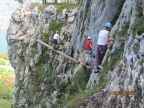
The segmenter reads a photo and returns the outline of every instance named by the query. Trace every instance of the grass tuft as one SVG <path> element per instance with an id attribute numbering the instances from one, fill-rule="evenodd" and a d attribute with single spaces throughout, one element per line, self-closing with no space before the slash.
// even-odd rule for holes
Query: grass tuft
<path id="1" fill-rule="evenodd" d="M 3 69 L 0 68 L 0 108 L 10 108 L 11 107 L 13 94 L 14 89 L 13 88 L 15 79 L 14 74 L 14 72 L 12 71 L 7 70 Z"/>
<path id="2" fill-rule="evenodd" d="M 137 18 L 131 28 L 131 29 L 133 32 L 139 34 L 137 35 L 142 35 L 140 34 L 144 33 L 144 15 L 142 16 Z"/>
<path id="3" fill-rule="evenodd" d="M 74 4 L 76 3 L 56 3 L 58 4 L 52 3 L 48 3 L 44 4 L 44 3 L 41 5 L 40 5 L 37 3 L 32 3 L 32 8 L 35 8 L 33 7 L 38 6 L 39 11 L 44 12 L 45 8 L 51 5 L 54 5 L 57 9 L 57 14 L 60 14 L 61 13 L 63 9 L 67 9 L 68 11 L 69 13 L 70 11 L 70 9 L 78 7 L 80 7 L 81 4 L 80 3 Z"/>

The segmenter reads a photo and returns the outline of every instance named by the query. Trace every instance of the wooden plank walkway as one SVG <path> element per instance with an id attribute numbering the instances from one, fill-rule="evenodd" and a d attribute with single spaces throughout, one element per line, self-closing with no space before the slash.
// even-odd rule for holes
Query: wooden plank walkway
<path id="1" fill-rule="evenodd" d="M 54 50 L 53 47 L 52 47 L 44 42 L 38 39 L 36 41 L 40 43 L 50 49 L 63 56 L 67 58 L 76 63 L 81 63 L 79 61 L 73 58 L 62 52 L 58 50 Z"/>

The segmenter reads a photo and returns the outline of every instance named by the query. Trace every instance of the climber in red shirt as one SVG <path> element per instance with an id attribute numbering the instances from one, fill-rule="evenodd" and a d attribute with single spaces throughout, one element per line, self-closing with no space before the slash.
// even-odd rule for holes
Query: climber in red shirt
<path id="1" fill-rule="evenodd" d="M 87 42 L 86 40 L 85 49 L 85 58 L 86 56 L 85 60 L 85 64 L 88 65 L 90 64 L 90 59 L 91 53 L 92 51 L 91 52 L 92 47 L 94 49 L 92 46 L 92 43 L 91 38 L 89 35 Z"/>

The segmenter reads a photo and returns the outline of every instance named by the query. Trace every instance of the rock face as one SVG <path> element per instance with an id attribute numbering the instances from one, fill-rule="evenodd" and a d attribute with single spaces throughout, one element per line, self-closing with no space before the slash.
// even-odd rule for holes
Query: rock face
<path id="1" fill-rule="evenodd" d="M 76 28 L 74 30 L 72 35 L 73 37 L 72 42 L 74 46 L 73 46 L 75 50 L 75 56 L 80 52 L 82 51 L 86 40 L 88 36 L 91 36 L 92 40 L 95 46 L 99 31 L 102 29 L 106 22 L 113 22 L 111 21 L 116 20 L 115 18 L 121 5 L 124 1 L 108 0 L 103 1 L 99 0 L 97 2 L 95 1 L 88 1 L 84 0 L 80 11 L 78 17 L 79 18 L 76 24 Z M 79 43 L 81 44 L 76 44 Z"/>
<path id="2" fill-rule="evenodd" d="M 118 1 L 110 0 L 105 1 L 105 5 L 102 10 L 102 7 L 103 1 L 97 1 L 97 4 L 89 2 L 84 0 L 83 2 L 83 6 L 80 11 L 79 16 L 80 17 L 77 23 L 76 24 L 76 29 L 74 29 L 73 36 L 73 40 L 75 51 L 75 57 L 79 51 L 80 53 L 83 47 L 83 41 L 84 41 L 87 36 L 91 36 L 94 43 L 95 45 L 95 40 L 97 39 L 98 33 L 104 23 L 108 22 L 109 21 L 113 23 L 114 21 L 114 25 L 111 32 L 111 35 L 115 37 L 115 41 L 114 41 L 112 49 L 108 49 L 111 54 L 111 55 L 110 57 L 107 53 L 107 57 L 109 60 L 108 64 L 112 64 L 110 63 L 112 57 L 116 55 L 112 55 L 115 51 L 122 51 L 121 55 L 116 57 L 120 57 L 120 60 L 117 65 L 113 64 L 111 65 L 115 65 L 115 68 L 113 70 L 109 70 L 106 76 L 104 77 L 109 78 L 110 76 L 110 80 L 104 89 L 100 92 L 96 94 L 95 94 L 84 101 L 82 101 L 79 105 L 80 108 L 143 108 L 144 106 L 144 98 L 143 91 L 144 93 L 143 85 L 144 71 L 142 55 L 143 49 L 142 51 L 143 36 L 142 32 L 138 35 L 137 33 L 133 33 L 132 29 L 130 28 L 134 27 L 135 20 L 137 20 L 137 17 L 142 17 L 144 13 L 143 12 L 144 8 L 143 7 L 144 0 L 139 1 L 135 0 Z M 92 72 L 89 82 L 87 86 L 88 86 L 92 87 L 95 83 L 99 83 L 100 79 L 99 78 L 100 76 Z M 89 10 L 89 15 L 85 15 L 86 11 L 86 9 Z M 89 9 L 88 4 L 92 4 Z M 115 20 L 118 11 L 119 14 Z M 122 6 L 121 10 L 118 10 L 121 8 L 118 6 Z M 97 12 L 93 13 L 95 11 L 93 10 L 98 10 Z M 80 37 L 83 37 L 81 39 L 80 41 Z M 81 44 L 76 44 L 76 43 L 80 43 Z M 81 36 L 85 36 L 86 33 L 86 37 Z M 118 48 L 119 46 L 119 49 L 115 49 Z M 89 18 L 89 23 L 88 21 Z M 107 67 L 102 67 L 105 68 Z"/>
<path id="3" fill-rule="evenodd" d="M 45 9 L 45 11 L 43 18 L 45 19 L 45 22 L 49 22 L 55 20 L 56 18 L 56 9 L 54 5 L 51 5 L 49 6 Z"/>
<path id="4" fill-rule="evenodd" d="M 82 0 L 82 6 L 78 12 L 78 8 L 71 9 L 71 13 L 66 10 L 68 9 L 63 9 L 60 15 L 57 15 L 57 9 L 55 6 L 51 5 L 45 8 L 44 11 L 40 11 L 38 6 L 31 6 L 28 2 L 25 4 L 13 14 L 7 35 L 9 58 L 11 63 L 15 70 L 16 76 L 14 105 L 15 103 L 16 108 L 50 108 L 61 107 L 59 108 L 69 107 L 66 102 L 64 106 L 57 106 L 58 98 L 63 97 L 67 99 L 71 98 L 66 98 L 69 94 L 66 89 L 69 85 L 74 83 L 73 77 L 74 77 L 78 70 L 82 69 L 82 64 L 78 65 L 60 55 L 57 54 L 38 43 L 34 40 L 40 39 L 52 46 L 51 40 L 56 29 L 60 29 L 60 39 L 61 37 L 60 49 L 67 54 L 77 59 L 79 59 L 84 51 L 85 42 L 88 36 L 91 36 L 94 47 L 97 41 L 99 31 L 101 30 L 106 22 L 111 22 L 113 26 L 111 34 L 115 39 L 114 43 L 109 43 L 110 46 L 104 59 L 102 73 L 97 74 L 90 70 L 91 74 L 87 84 L 85 92 L 93 89 L 96 84 L 100 89 L 94 95 L 82 101 L 75 107 L 84 108 L 144 108 L 144 65 L 143 61 L 144 51 L 144 36 L 142 26 L 139 20 L 143 20 L 144 8 L 143 9 L 144 0 L 96 0 Z M 94 59 L 92 59 L 90 64 L 93 64 Z M 58 28 L 54 28 L 56 24 Z M 140 29 L 136 29 L 138 25 Z M 95 51 L 93 51 L 93 55 L 95 55 Z"/>
<path id="5" fill-rule="evenodd" d="M 56 102 L 56 97 L 62 93 L 60 87 L 62 88 L 66 86 L 68 78 L 71 78 L 72 74 L 72 70 L 75 64 L 71 61 L 58 54 L 36 42 L 35 39 L 39 39 L 51 45 L 53 45 L 51 41 L 54 34 L 57 29 L 61 31 L 59 32 L 61 40 L 60 45 L 59 45 L 63 52 L 71 56 L 72 50 L 71 51 L 72 45 L 70 44 L 71 34 L 72 30 L 74 26 L 76 16 L 74 16 L 74 20 L 70 22 L 72 23 L 66 25 L 66 23 L 69 23 L 68 19 L 64 19 L 54 20 L 57 18 L 56 13 L 57 8 L 53 5 L 48 6 L 41 12 L 38 6 L 32 6 L 29 2 L 25 2 L 25 4 L 12 15 L 10 25 L 7 34 L 8 48 L 9 58 L 11 63 L 15 70 L 16 76 L 14 98 L 14 103 L 16 108 L 24 107 L 25 108 L 48 108 L 54 106 Z M 76 11 L 73 8 L 68 14 L 74 13 L 76 15 L 78 11 Z"/>

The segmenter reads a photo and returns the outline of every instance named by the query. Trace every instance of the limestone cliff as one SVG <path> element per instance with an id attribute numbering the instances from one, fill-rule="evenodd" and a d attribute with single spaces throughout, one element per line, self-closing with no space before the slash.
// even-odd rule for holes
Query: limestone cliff
<path id="1" fill-rule="evenodd" d="M 82 47 L 84 43 L 85 37 L 80 38 L 86 34 L 91 36 L 94 43 L 97 37 L 99 31 L 106 22 L 110 21 L 114 25 L 112 29 L 111 34 L 115 39 L 114 43 L 110 43 L 109 49 L 105 58 L 101 74 L 96 74 L 92 73 L 88 85 L 88 87 L 92 88 L 96 82 L 98 86 L 94 87 L 95 91 L 100 91 L 96 89 L 101 86 L 105 88 L 104 89 L 90 97 L 80 103 L 78 107 L 83 108 L 144 108 L 144 74 L 143 51 L 144 53 L 143 46 L 143 42 L 144 42 L 143 38 L 144 34 L 143 35 L 144 30 L 143 26 L 144 15 L 143 17 L 144 11 L 144 0 L 138 0 L 140 1 L 134 0 L 103 0 L 91 1 L 83 0 L 83 6 L 80 11 L 79 18 L 78 22 L 76 23 L 77 27 L 73 33 L 73 43 L 80 43 L 82 45 L 74 44 L 75 51 L 75 55 L 82 51 Z"/>
<path id="2" fill-rule="evenodd" d="M 16 108 L 62 108 L 66 107 L 95 108 L 144 108 L 144 81 L 143 58 L 144 50 L 143 46 L 144 40 L 143 36 L 144 29 L 143 25 L 144 13 L 144 0 L 83 0 L 79 13 L 77 8 L 60 10 L 60 9 L 53 5 L 48 6 L 42 5 L 35 5 L 28 3 L 26 3 L 12 15 L 9 29 L 7 35 L 9 54 L 10 61 L 15 70 L 16 75 L 14 103 Z M 115 40 L 114 42 L 109 44 L 109 48 L 103 62 L 103 68 L 100 74 L 94 73 L 92 69 L 87 69 L 80 64 L 76 64 L 69 60 L 36 42 L 35 39 L 40 39 L 48 44 L 52 45 L 51 40 L 56 28 L 60 31 L 61 40 L 60 45 L 60 49 L 67 54 L 77 59 L 82 58 L 82 54 L 84 51 L 84 45 L 88 36 L 91 36 L 94 46 L 96 45 L 98 33 L 102 29 L 104 24 L 109 21 L 113 24 L 111 35 Z M 92 58 L 91 64 L 93 64 L 94 58 Z M 76 96 L 79 100 L 74 100 Z M 95 55 L 95 51 L 93 51 L 93 55 Z"/>
<path id="3" fill-rule="evenodd" d="M 17 11 L 12 15 L 11 20 L 10 26 L 7 34 L 8 48 L 9 58 L 11 63 L 15 70 L 16 78 L 15 84 L 14 103 L 16 108 L 24 107 L 28 108 L 33 107 L 41 108 L 39 107 L 50 107 L 56 102 L 55 98 L 60 95 L 62 90 L 67 84 L 68 80 L 72 77 L 73 69 L 75 65 L 72 61 L 69 60 L 36 42 L 35 39 L 39 39 L 51 45 L 52 45 L 52 38 L 56 30 L 60 30 L 60 36 L 61 40 L 60 45 L 60 49 L 65 53 L 72 56 L 72 44 L 70 44 L 71 34 L 75 21 L 78 10 L 77 6 L 69 9 L 65 9 L 59 10 L 53 5 L 46 6 L 44 5 L 31 4 L 27 1 L 21 8 L 17 9 Z M 68 18 L 65 18 L 67 14 Z"/>

